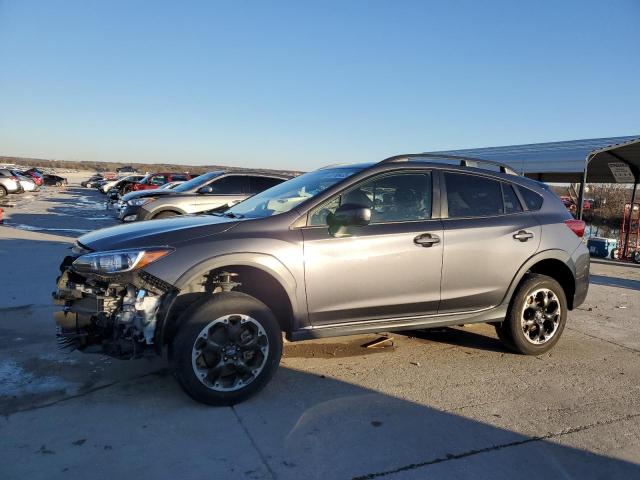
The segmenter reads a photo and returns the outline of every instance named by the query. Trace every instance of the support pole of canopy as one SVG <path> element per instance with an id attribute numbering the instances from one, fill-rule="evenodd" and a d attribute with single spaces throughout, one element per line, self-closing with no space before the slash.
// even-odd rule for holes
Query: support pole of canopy
<path id="1" fill-rule="evenodd" d="M 630 232 L 632 227 L 633 215 L 633 209 L 635 201 L 636 196 L 636 192 L 639 181 L 639 175 L 636 174 L 631 197 L 628 226 L 626 229 L 624 244 L 622 247 L 623 259 L 626 259 L 628 255 L 629 245 L 629 240 Z"/>
<path id="2" fill-rule="evenodd" d="M 578 197 L 577 214 L 577 218 L 581 220 L 583 215 L 584 199 L 584 194 L 585 186 L 587 178 L 588 162 L 585 165 L 585 167 L 580 185 L 579 190 Z"/>

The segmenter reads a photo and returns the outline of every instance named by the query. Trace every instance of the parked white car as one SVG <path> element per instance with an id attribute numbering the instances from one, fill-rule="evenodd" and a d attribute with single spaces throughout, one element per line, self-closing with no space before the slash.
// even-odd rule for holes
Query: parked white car
<path id="1" fill-rule="evenodd" d="M 25 192 L 29 192 L 38 191 L 39 188 L 32 179 L 25 175 L 23 175 L 18 171 L 12 170 L 12 172 L 18 180 L 20 185 Z"/>

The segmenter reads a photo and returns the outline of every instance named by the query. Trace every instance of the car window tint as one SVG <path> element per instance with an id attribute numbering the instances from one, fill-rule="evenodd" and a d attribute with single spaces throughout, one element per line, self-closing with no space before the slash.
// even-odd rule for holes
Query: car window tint
<path id="1" fill-rule="evenodd" d="M 446 184 L 448 208 L 449 218 L 477 217 L 483 217 L 503 214 L 502 192 L 500 182 L 480 176 L 447 172 L 444 175 Z"/>
<path id="2" fill-rule="evenodd" d="M 512 185 L 505 183 L 502 184 L 503 193 L 503 197 L 505 213 L 513 213 L 522 212 L 522 207 L 514 190 Z"/>
<path id="3" fill-rule="evenodd" d="M 172 177 L 171 181 L 184 181 L 188 180 L 188 176 L 184 175 L 172 175 Z"/>
<path id="4" fill-rule="evenodd" d="M 315 226 L 328 224 L 326 220 L 329 213 L 334 213 L 338 206 L 349 203 L 364 206 L 372 210 L 371 223 L 382 223 L 423 220 L 431 219 L 432 203 L 432 195 L 431 176 L 429 172 L 387 175 L 366 181 L 313 210 L 310 215 L 309 224 Z"/>
<path id="5" fill-rule="evenodd" d="M 245 177 L 241 176 L 225 176 L 209 184 L 212 189 L 212 194 L 242 194 L 244 190 Z"/>
<path id="6" fill-rule="evenodd" d="M 281 179 L 268 177 L 249 177 L 250 193 L 253 194 L 259 193 L 280 183 L 284 180 Z"/>
<path id="7" fill-rule="evenodd" d="M 542 207 L 543 200 L 542 196 L 531 190 L 527 188 L 519 186 L 519 189 L 521 194 L 528 209 L 529 210 L 538 210 Z"/>

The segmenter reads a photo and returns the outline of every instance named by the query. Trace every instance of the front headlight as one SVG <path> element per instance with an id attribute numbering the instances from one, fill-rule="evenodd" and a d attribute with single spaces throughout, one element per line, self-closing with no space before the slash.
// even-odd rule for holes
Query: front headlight
<path id="1" fill-rule="evenodd" d="M 152 248 L 117 250 L 92 253 L 80 256 L 72 264 L 74 270 L 81 272 L 103 274 L 104 275 L 127 272 L 139 269 L 154 262 L 171 253 L 174 249 L 167 247 L 154 247 Z"/>
<path id="2" fill-rule="evenodd" d="M 152 197 L 145 197 L 147 198 L 134 199 L 129 201 L 128 204 L 132 206 L 142 206 L 156 200 L 156 198 Z"/>

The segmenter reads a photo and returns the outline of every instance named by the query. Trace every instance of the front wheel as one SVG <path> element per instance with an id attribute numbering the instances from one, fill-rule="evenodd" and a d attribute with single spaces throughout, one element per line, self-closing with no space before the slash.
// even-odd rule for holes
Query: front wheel
<path id="1" fill-rule="evenodd" d="M 4 186 L 0 185 L 0 197 L 2 197 L 6 196 L 8 192 Z"/>
<path id="2" fill-rule="evenodd" d="M 163 211 L 165 212 L 161 212 L 154 216 L 153 219 L 161 219 L 170 218 L 180 215 L 176 212 L 172 211 Z"/>
<path id="3" fill-rule="evenodd" d="M 550 277 L 538 274 L 528 274 L 516 290 L 512 299 L 507 315 L 500 328 L 499 335 L 507 347 L 523 354 L 532 355 L 538 355 L 551 349 L 558 341 L 565 327 L 568 310 L 566 296 L 562 287 L 557 281 Z"/>
<path id="4" fill-rule="evenodd" d="M 282 334 L 276 318 L 268 307 L 253 297 L 239 292 L 228 292 L 215 294 L 193 305 L 181 316 L 179 330 L 174 342 L 173 355 L 175 374 L 182 388 L 194 399 L 205 404 L 220 406 L 238 404 L 261 390 L 276 373 L 282 354 Z"/>

